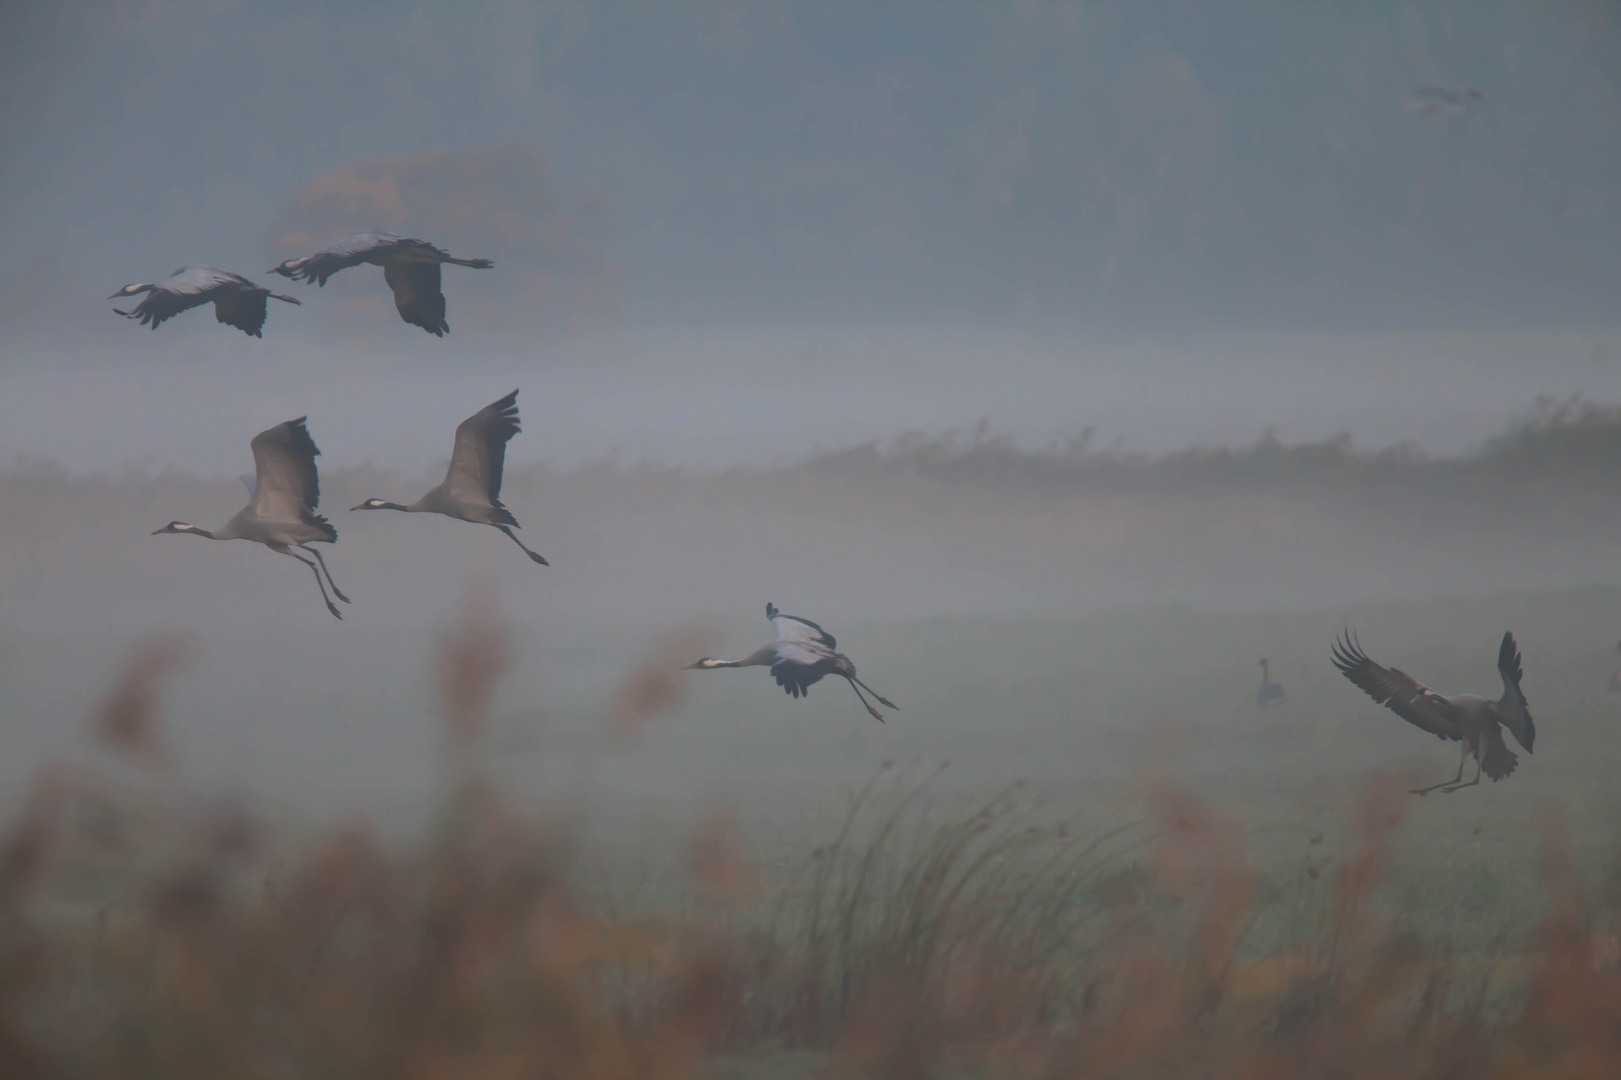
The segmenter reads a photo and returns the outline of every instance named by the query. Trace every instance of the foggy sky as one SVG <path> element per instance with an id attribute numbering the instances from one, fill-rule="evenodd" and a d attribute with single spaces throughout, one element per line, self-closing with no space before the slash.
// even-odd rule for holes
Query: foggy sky
<path id="1" fill-rule="evenodd" d="M 551 236 L 525 242 L 560 277 L 602 275 L 616 318 L 657 322 L 979 319 L 1028 315 L 1129 328 L 1231 324 L 1339 329 L 1506 321 L 1607 321 L 1621 256 L 1621 30 L 1612 5 L 1476 0 L 1332 10 L 1264 0 L 1218 7 L 1184 0 L 1137 4 L 1013 1 L 969 6 L 709 3 L 245 4 L 224 0 L 75 0 L 20 9 L 0 54 L 6 108 L 0 120 L 0 278 L 21 272 L 6 297 L 8 323 L 28 313 L 18 294 L 42 267 L 90 296 L 201 259 L 259 273 L 301 190 L 363 162 L 524 146 L 539 164 L 533 175 L 437 193 L 451 203 L 497 198 L 514 183 Z M 1485 99 L 1463 114 L 1436 117 L 1408 110 L 1414 90 L 1426 84 L 1480 87 Z M 426 212 L 451 247 L 482 238 L 476 208 L 457 227 L 438 205 Z"/>
<path id="2" fill-rule="evenodd" d="M 1233 5 L 1012 2 L 967 6 L 708 3 L 245 4 L 224 0 L 73 0 L 14 12 L 0 67 L 0 459 L 41 454 L 83 471 L 137 465 L 231 472 L 253 430 L 307 412 L 332 462 L 430 466 L 445 453 L 422 437 L 519 384 L 528 427 L 513 456 L 570 463 L 609 453 L 708 466 L 791 458 L 909 431 L 991 424 L 1033 445 L 1087 428 L 1140 449 L 1250 440 L 1272 424 L 1298 440 L 1350 429 L 1367 445 L 1407 441 L 1462 452 L 1523 411 L 1538 392 L 1621 395 L 1612 303 L 1621 265 L 1621 29 L 1610 4 L 1461 2 L 1328 11 L 1272 1 Z M 201 260 L 263 278 L 272 262 L 366 225 L 391 228 L 498 261 L 494 272 L 446 271 L 451 336 L 439 342 L 398 321 L 374 267 L 345 272 L 323 289 L 294 285 L 304 307 L 274 306 L 261 342 L 191 312 L 150 333 L 111 316 L 107 292 Z M 1480 87 L 1484 98 L 1462 111 L 1431 116 L 1410 107 L 1426 84 Z M 69 415 L 86 434 L 71 444 L 58 435 Z"/>

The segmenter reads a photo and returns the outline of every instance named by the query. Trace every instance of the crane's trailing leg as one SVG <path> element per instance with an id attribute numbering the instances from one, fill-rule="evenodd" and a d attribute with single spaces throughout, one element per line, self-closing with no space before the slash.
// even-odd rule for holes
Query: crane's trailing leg
<path id="1" fill-rule="evenodd" d="M 862 688 L 867 690 L 876 700 L 887 707 L 898 711 L 898 706 L 879 694 L 869 686 L 858 679 L 852 677 L 852 681 L 859 684 Z"/>
<path id="2" fill-rule="evenodd" d="M 323 558 L 318 550 L 312 547 L 304 547 L 303 549 L 313 555 L 320 564 L 320 569 L 325 572 L 327 581 L 331 586 L 333 592 L 337 598 L 345 603 L 353 602 L 337 587 Z"/>
<path id="3" fill-rule="evenodd" d="M 1410 789 L 1410 793 L 1422 795 L 1434 790 L 1446 788 L 1453 788 L 1460 785 L 1470 749 L 1468 742 L 1464 740 L 1457 774 L 1453 780 L 1444 782 L 1418 789 Z M 1478 783 L 1478 772 L 1476 780 Z"/>
<path id="4" fill-rule="evenodd" d="M 320 571 L 315 563 L 296 554 L 285 545 L 270 544 L 269 547 L 273 550 L 291 557 L 309 567 L 315 575 L 324 600 L 329 611 L 340 621 L 343 617 L 341 612 L 332 601 L 328 595 Z"/>
<path id="5" fill-rule="evenodd" d="M 1449 794 L 1466 787 L 1478 785 L 1480 783 L 1482 767 L 1477 758 L 1477 770 L 1473 779 L 1467 783 L 1455 784 L 1441 788 L 1442 792 Z"/>
<path id="6" fill-rule="evenodd" d="M 884 722 L 884 718 L 867 700 L 857 685 L 857 680 L 851 677 L 846 676 L 853 690 L 871 716 L 872 716 L 880 722 Z"/>
<path id="7" fill-rule="evenodd" d="M 525 546 L 511 530 L 508 526 L 499 524 L 494 526 L 507 535 L 516 544 L 535 562 L 541 565 L 549 565 L 548 561 L 543 557 Z"/>

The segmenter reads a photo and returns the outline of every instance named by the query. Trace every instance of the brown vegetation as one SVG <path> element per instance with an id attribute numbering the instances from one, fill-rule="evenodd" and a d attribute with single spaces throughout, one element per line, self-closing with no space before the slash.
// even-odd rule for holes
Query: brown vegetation
<path id="1" fill-rule="evenodd" d="M 1370 789 L 1353 809 L 1354 842 L 1341 860 L 1326 926 L 1291 953 L 1253 957 L 1242 948 L 1256 893 L 1236 827 L 1173 784 L 1153 791 L 1151 840 L 1078 834 L 1013 785 L 965 814 L 930 807 L 932 776 L 886 766 L 856 800 L 838 837 L 810 854 L 796 878 L 772 882 L 747 859 L 730 816 L 718 813 L 699 831 L 690 865 L 702 899 L 656 919 L 617 917 L 584 900 L 554 831 L 527 819 L 473 772 L 456 773 L 439 827 L 414 845 L 387 847 L 364 826 L 346 827 L 284 864 L 244 815 L 189 810 L 165 773 L 143 769 L 131 780 L 111 765 L 44 774 L 0 842 L 0 1075 L 7 1077 L 680 1077 L 698 1075 L 813 1075 L 1252 1078 L 1605 1077 L 1621 1075 L 1621 970 L 1613 911 L 1584 897 L 1557 820 L 1543 821 L 1547 884 L 1556 899 L 1534 955 L 1482 976 L 1391 934 L 1371 897 L 1388 870 L 1390 834 L 1406 804 L 1397 790 Z M 492 688 L 511 658 L 493 598 L 476 598 L 442 646 L 439 671 L 452 747 L 479 739 Z M 162 746 L 150 696 L 180 656 L 173 641 L 137 648 L 99 728 L 114 749 L 145 761 Z M 629 679 L 613 722 L 636 727 L 673 697 L 650 671 Z M 110 804 L 129 817 L 117 845 L 92 827 Z"/>

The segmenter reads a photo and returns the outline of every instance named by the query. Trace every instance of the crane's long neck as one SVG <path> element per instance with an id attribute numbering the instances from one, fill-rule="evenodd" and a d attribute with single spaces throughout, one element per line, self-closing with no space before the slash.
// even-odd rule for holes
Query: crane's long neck
<path id="1" fill-rule="evenodd" d="M 1263 659 L 1261 662 L 1262 672 L 1262 681 L 1264 685 L 1270 682 L 1269 671 L 1269 665 L 1267 660 Z"/>
<path id="2" fill-rule="evenodd" d="M 177 533 L 196 535 L 210 539 L 229 539 L 230 537 L 218 535 L 214 532 L 192 525 L 183 523 L 173 527 L 170 531 Z"/>

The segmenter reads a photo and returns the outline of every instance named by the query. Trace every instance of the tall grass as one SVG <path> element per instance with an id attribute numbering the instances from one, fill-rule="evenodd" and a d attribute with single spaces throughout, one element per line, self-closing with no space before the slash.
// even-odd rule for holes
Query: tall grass
<path id="1" fill-rule="evenodd" d="M 1149 823 L 1128 834 L 1083 835 L 1054 820 L 1016 784 L 965 810 L 940 805 L 932 775 L 886 768 L 854 800 L 840 831 L 779 881 L 755 868 L 725 813 L 705 821 L 691 847 L 692 882 L 707 900 L 632 920 L 587 900 L 575 885 L 564 830 L 521 814 L 481 773 L 477 754 L 495 684 L 513 655 L 492 596 L 470 602 L 439 650 L 450 756 L 439 824 L 415 842 L 390 846 L 357 823 L 289 854 L 242 805 L 192 802 L 165 755 L 157 694 L 184 659 L 178 642 L 141 646 L 94 719 L 104 759 L 43 772 L 0 840 L 0 1077 L 600 1078 L 780 1075 L 797 1062 L 827 1076 L 1369 1078 L 1621 1076 L 1621 947 L 1615 908 L 1583 895 L 1558 819 L 1544 819 L 1545 879 L 1555 901 L 1536 949 L 1483 973 L 1404 940 L 1372 899 L 1390 869 L 1391 834 L 1406 803 L 1398 790 L 1370 789 L 1352 809 L 1354 840 L 1338 861 L 1322 926 L 1284 953 L 1254 956 L 1243 948 L 1256 890 L 1237 827 L 1171 783 L 1152 790 Z M 615 731 L 634 732 L 680 696 L 658 649 L 607 710 Z"/>
<path id="2" fill-rule="evenodd" d="M 1025 1025 L 1051 1023 L 1083 991 L 1085 962 L 1094 940 L 1086 932 L 1104 908 L 1095 884 L 1126 849 L 1117 832 L 1095 837 L 1073 835 L 1067 823 L 1047 821 L 1039 804 L 1022 797 L 1022 784 L 1011 785 L 972 809 L 933 814 L 929 789 L 943 767 L 920 779 L 892 773 L 887 763 L 853 799 L 841 828 L 830 842 L 814 849 L 800 873 L 785 883 L 757 940 L 758 979 L 750 996 L 752 1034 L 790 1046 L 829 1044 L 868 1000 L 904 986 L 908 1011 L 949 1015 L 959 1036 L 983 1039 L 1010 1033 Z"/>

